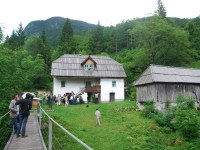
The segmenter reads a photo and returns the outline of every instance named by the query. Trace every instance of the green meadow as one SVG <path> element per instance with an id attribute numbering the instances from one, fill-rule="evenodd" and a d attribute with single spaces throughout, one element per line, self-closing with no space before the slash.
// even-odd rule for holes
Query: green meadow
<path id="1" fill-rule="evenodd" d="M 62 126 L 81 140 L 95 150 L 141 150 L 147 150 L 156 149 L 163 150 L 195 149 L 197 148 L 195 144 L 187 141 L 181 137 L 179 133 L 166 130 L 166 129 L 157 125 L 153 119 L 144 118 L 141 114 L 141 111 L 136 110 L 135 101 L 127 100 L 123 102 L 118 102 L 95 104 L 91 103 L 87 108 L 86 104 L 76 105 L 71 105 L 67 107 L 63 105 L 58 106 L 54 104 L 53 107 L 53 111 L 49 111 L 48 114 L 58 122 Z M 69 136 L 68 136 L 57 126 L 53 123 L 53 149 L 84 149 L 84 147 L 79 144 Z M 43 114 L 43 120 L 46 120 L 46 123 L 43 122 L 43 134 L 45 141 L 47 141 L 48 133 L 48 124 L 47 119 Z M 101 113 L 101 125 L 97 127 L 95 120 L 95 111 L 97 107 Z"/>

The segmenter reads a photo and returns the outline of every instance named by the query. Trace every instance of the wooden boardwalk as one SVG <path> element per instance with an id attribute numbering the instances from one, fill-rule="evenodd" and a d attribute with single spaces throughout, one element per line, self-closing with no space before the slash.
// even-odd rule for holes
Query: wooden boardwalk
<path id="1" fill-rule="evenodd" d="M 46 150 L 46 147 L 43 141 L 39 127 L 36 115 L 30 115 L 28 119 L 28 122 L 26 128 L 26 135 L 28 135 L 28 137 L 24 138 L 18 137 L 20 138 L 16 138 L 16 135 L 12 134 L 4 149 L 5 150 Z"/>

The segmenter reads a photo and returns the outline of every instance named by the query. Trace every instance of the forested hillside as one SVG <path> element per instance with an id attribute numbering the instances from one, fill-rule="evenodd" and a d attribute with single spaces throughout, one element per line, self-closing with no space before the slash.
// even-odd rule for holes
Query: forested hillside
<path id="1" fill-rule="evenodd" d="M 132 88 L 132 84 L 147 67 L 151 64 L 191 67 L 200 68 L 200 63 L 199 59 L 200 55 L 200 18 L 187 19 L 173 18 L 169 18 L 158 13 L 151 16 L 142 18 L 138 18 L 122 22 L 114 26 L 107 27 L 101 26 L 100 22 L 95 25 L 89 24 L 82 21 L 71 20 L 67 18 L 53 17 L 44 21 L 34 21 L 28 24 L 24 29 L 21 23 L 18 28 L 14 30 L 12 34 L 0 45 L 1 60 L 1 75 L 0 94 L 2 98 L 6 98 L 14 93 L 22 91 L 42 89 L 52 89 L 52 79 L 50 75 L 51 62 L 64 54 L 109 55 L 117 61 L 123 64 L 127 75 L 126 81 L 126 85 L 128 88 Z M 0 32 L 1 34 L 0 38 L 2 41 L 3 32 Z"/>
<path id="2" fill-rule="evenodd" d="M 50 42 L 52 47 L 56 47 L 59 37 L 60 34 L 64 25 L 66 18 L 60 17 L 53 17 L 46 20 L 42 20 L 34 21 L 30 22 L 25 28 L 24 31 L 27 38 L 33 35 L 40 35 L 40 34 L 43 30 L 46 32 L 46 36 L 49 41 Z M 71 20 L 72 27 L 75 35 L 84 35 L 89 33 L 96 28 L 96 25 L 90 24 L 82 21 L 76 20 Z"/>
<path id="3" fill-rule="evenodd" d="M 25 34 L 27 38 L 34 35 L 39 36 L 42 31 L 46 31 L 46 36 L 49 41 L 51 46 L 56 47 L 58 43 L 59 37 L 60 35 L 65 22 L 66 18 L 60 17 L 53 17 L 46 20 L 39 20 L 30 22 L 24 29 Z M 131 47 L 131 37 L 129 37 L 127 32 L 131 29 L 132 29 L 135 24 L 142 22 L 146 18 L 137 18 L 133 20 L 127 20 L 129 21 L 119 23 L 117 26 L 104 27 L 102 26 L 105 36 L 112 36 L 116 38 L 118 37 L 118 39 L 119 47 L 116 49 L 121 49 L 129 47 Z M 82 21 L 74 20 L 69 20 L 71 21 L 71 25 L 73 29 L 74 35 L 87 36 L 89 35 L 96 29 L 97 25 L 87 23 Z M 187 23 L 190 20 L 188 19 L 172 18 L 168 18 L 170 22 L 177 26 L 177 27 L 184 28 Z M 119 44 L 120 41 L 124 41 L 120 43 Z"/>

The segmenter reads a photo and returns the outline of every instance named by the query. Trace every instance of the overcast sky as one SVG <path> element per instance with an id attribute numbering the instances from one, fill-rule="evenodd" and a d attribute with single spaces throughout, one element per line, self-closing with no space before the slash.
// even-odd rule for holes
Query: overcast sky
<path id="1" fill-rule="evenodd" d="M 135 18 L 139 18 L 143 17 L 148 16 L 153 13 L 156 9 L 157 5 L 157 0 L 1 0 L 0 4 L 0 26 L 3 27 L 4 35 L 11 35 L 12 30 L 16 30 L 21 22 L 24 28 L 29 22 L 37 20 L 45 20 L 54 16 L 58 16 L 75 20 L 79 20 L 94 24 L 95 24 L 99 21 L 102 26 L 106 26 L 115 25 L 120 22 Z M 191 18 L 196 17 L 200 15 L 200 0 L 162 0 L 166 10 L 168 17 Z"/>

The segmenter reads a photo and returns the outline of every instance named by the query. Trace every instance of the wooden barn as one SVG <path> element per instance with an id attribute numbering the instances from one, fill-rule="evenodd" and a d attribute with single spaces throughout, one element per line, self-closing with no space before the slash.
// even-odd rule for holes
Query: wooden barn
<path id="1" fill-rule="evenodd" d="M 200 96 L 200 71 L 199 69 L 187 68 L 174 67 L 155 65 L 150 65 L 144 72 L 137 81 L 133 82 L 136 87 L 137 91 L 137 101 L 139 105 L 148 100 L 153 100 L 155 103 L 157 108 L 161 110 L 165 109 L 166 103 L 168 101 L 175 104 L 175 100 L 178 95 L 184 95 L 189 96 L 195 99 L 197 104 L 199 104 Z"/>

